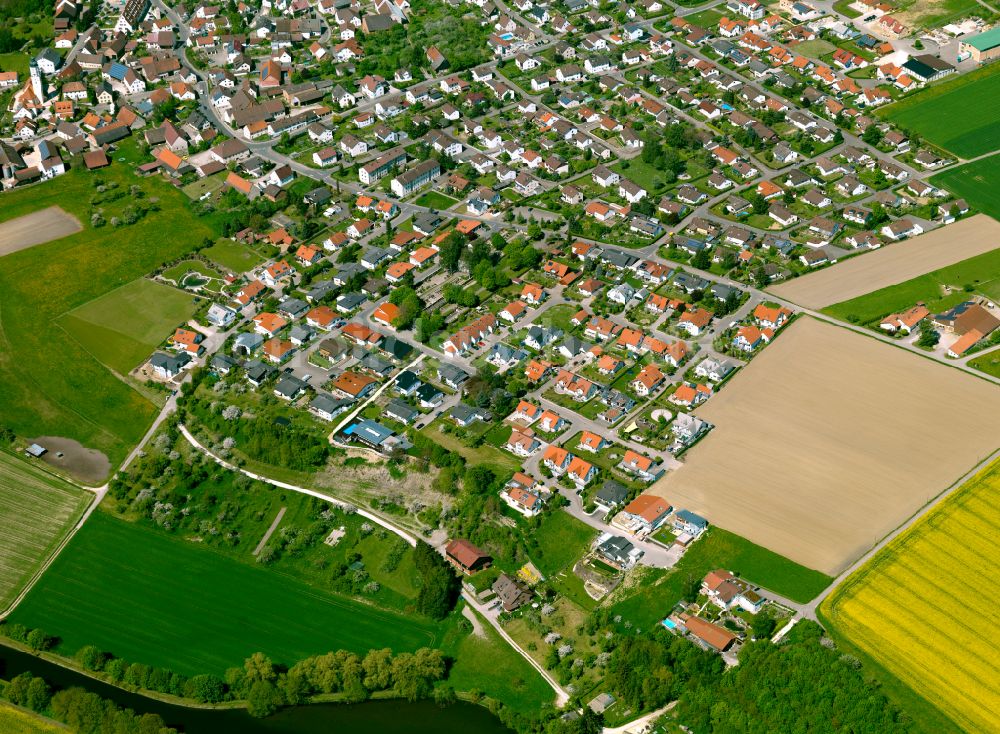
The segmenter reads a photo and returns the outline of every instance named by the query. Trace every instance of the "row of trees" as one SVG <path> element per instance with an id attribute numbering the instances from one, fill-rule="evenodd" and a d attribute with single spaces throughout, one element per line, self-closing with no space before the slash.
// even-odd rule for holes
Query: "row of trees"
<path id="1" fill-rule="evenodd" d="M 0 697 L 16 705 L 44 714 L 65 724 L 72 730 L 81 734 L 102 734 L 113 731 L 117 734 L 173 734 L 175 730 L 168 727 L 159 715 L 149 713 L 140 715 L 129 709 L 121 709 L 113 702 L 80 688 L 71 688 L 59 691 L 52 695 L 51 689 L 44 679 L 27 672 L 17 676 L 8 682 L 0 681 Z"/>

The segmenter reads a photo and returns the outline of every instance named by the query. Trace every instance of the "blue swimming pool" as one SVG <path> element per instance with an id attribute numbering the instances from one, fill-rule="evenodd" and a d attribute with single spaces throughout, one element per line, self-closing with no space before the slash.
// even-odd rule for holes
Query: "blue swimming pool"
<path id="1" fill-rule="evenodd" d="M 514 35 L 511 33 L 504 33 L 499 36 L 499 38 L 505 41 L 509 41 L 513 39 Z"/>
<path id="2" fill-rule="evenodd" d="M 662 625 L 670 630 L 675 630 L 677 625 L 671 619 L 667 618 L 667 619 L 662 620 Z"/>

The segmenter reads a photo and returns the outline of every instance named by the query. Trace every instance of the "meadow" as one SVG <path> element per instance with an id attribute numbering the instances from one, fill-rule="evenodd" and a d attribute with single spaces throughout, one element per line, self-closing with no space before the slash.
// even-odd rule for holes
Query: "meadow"
<path id="1" fill-rule="evenodd" d="M 0 451 L 0 613 L 14 600 L 37 570 L 63 539 L 71 526 L 79 519 L 89 502 L 91 495 L 19 457 Z"/>
<path id="2" fill-rule="evenodd" d="M 997 448 L 1000 431 L 1000 391 L 987 381 L 854 332 L 807 317 L 795 320 L 780 337 L 734 376 L 728 387 L 698 409 L 698 416 L 716 427 L 685 455 L 685 464 L 653 485 L 651 492 L 703 516 L 713 523 L 809 568 L 835 576 Z M 920 448 L 930 439 L 934 450 Z"/>
<path id="3" fill-rule="evenodd" d="M 972 359 L 968 362 L 969 366 L 984 372 L 1000 379 L 1000 350 L 995 349 L 987 353 L 981 355 Z"/>
<path id="4" fill-rule="evenodd" d="M 161 263 L 183 255 L 206 236 L 216 236 L 212 226 L 191 214 L 185 197 L 159 178 L 141 179 L 116 158 L 134 156 L 134 143 L 125 143 L 111 166 L 96 174 L 77 168 L 51 181 L 5 193 L 0 219 L 6 221 L 56 204 L 78 218 L 84 227 L 79 233 L 7 255 L 0 266 L 0 413 L 9 427 L 22 436 L 52 435 L 69 437 L 106 454 L 114 467 L 140 438 L 158 409 L 146 397 L 118 378 L 60 327 L 63 315 L 145 275 Z M 92 227 L 90 202 L 100 181 L 123 187 L 138 186 L 146 204 L 157 206 L 131 226 Z M 129 195 L 121 205 L 129 206 L 134 197 Z M 116 210 L 106 205 L 107 218 Z M 109 325 L 116 327 L 120 314 Z"/>
<path id="5" fill-rule="evenodd" d="M 933 313 L 939 313 L 977 294 L 1000 301 L 1000 248 L 992 251 L 916 277 L 906 281 L 824 308 L 823 312 L 840 319 L 866 325 L 873 324 L 876 328 L 883 317 L 890 313 L 903 311 L 922 301 Z"/>
<path id="6" fill-rule="evenodd" d="M 71 311 L 60 319 L 59 324 L 94 357 L 120 374 L 126 374 L 143 362 L 177 327 L 183 324 L 195 313 L 196 301 L 191 295 L 164 284 L 140 278 Z"/>
<path id="7" fill-rule="evenodd" d="M 212 246 L 201 251 L 202 254 L 223 268 L 234 274 L 249 270 L 263 262 L 264 258 L 247 246 L 227 239 L 221 239 Z"/>
<path id="8" fill-rule="evenodd" d="M 953 168 L 930 177 L 930 182 L 937 187 L 943 188 L 966 200 L 970 206 L 996 219 L 1000 219 L 1000 155 L 995 155 Z"/>
<path id="9" fill-rule="evenodd" d="M 1000 718 L 1000 689 L 996 685 L 995 649 L 996 609 L 989 595 L 983 593 L 983 580 L 992 578 L 996 571 L 996 539 L 1000 530 L 1000 505 L 995 501 L 1000 488 L 1000 462 L 995 462 L 885 548 L 834 592 L 820 607 L 821 618 L 835 636 L 874 661 L 887 677 L 886 687 L 900 696 L 915 719 L 933 720 L 942 718 L 921 704 L 921 698 L 951 720 L 926 729 L 941 731 L 954 729 L 956 725 L 966 731 L 994 731 Z"/>
<path id="10" fill-rule="evenodd" d="M 344 648 L 362 654 L 371 648 L 389 647 L 398 652 L 438 644 L 442 625 L 378 608 L 308 585 L 293 576 L 239 562 L 198 544 L 96 512 L 9 619 L 33 627 L 39 627 L 60 638 L 59 651 L 68 654 L 90 643 L 125 659 L 171 669 L 189 675 L 208 672 L 221 674 L 254 652 L 263 651 L 277 661 L 290 663 L 310 655 Z"/>
<path id="11" fill-rule="evenodd" d="M 805 567 L 719 527 L 711 527 L 685 554 L 673 569 L 667 571 L 649 570 L 650 577 L 640 584 L 637 591 L 614 602 L 612 610 L 641 628 L 647 628 L 664 618 L 681 598 L 690 579 L 701 579 L 710 571 L 721 568 L 728 570 L 757 585 L 798 602 L 805 603 L 819 595 L 832 581 L 832 577 Z M 673 536 L 664 530 L 657 538 L 665 543 L 672 542 Z"/>
<path id="12" fill-rule="evenodd" d="M 552 704 L 554 692 L 538 672 L 498 635 L 491 626 L 479 617 L 482 635 L 465 631 L 464 625 L 455 627 L 448 632 L 441 646 L 444 653 L 456 660 L 444 684 L 458 691 L 478 690 L 521 713 L 528 714 L 537 713 L 544 704 Z"/>
<path id="13" fill-rule="evenodd" d="M 967 159 L 1000 149 L 1000 121 L 993 106 L 985 102 L 1000 97 L 1000 68 L 993 65 L 928 88 L 899 102 L 882 108 L 880 115 L 902 129 L 917 133 L 929 142 L 962 158 Z"/>

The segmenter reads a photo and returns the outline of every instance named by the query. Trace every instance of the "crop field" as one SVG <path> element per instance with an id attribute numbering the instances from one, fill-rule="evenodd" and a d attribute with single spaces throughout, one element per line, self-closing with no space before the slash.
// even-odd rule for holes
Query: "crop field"
<path id="1" fill-rule="evenodd" d="M 187 198 L 159 178 L 140 179 L 118 161 L 97 174 L 76 168 L 44 185 L 6 192 L 0 214 L 4 222 L 57 204 L 83 223 L 83 229 L 77 233 L 4 256 L 0 262 L 0 412 L 9 427 L 22 436 L 65 436 L 104 453 L 115 466 L 141 437 L 157 409 L 146 397 L 121 380 L 61 327 L 63 315 L 142 277 L 160 264 L 184 254 L 196 243 L 216 233 L 207 221 L 195 217 L 187 207 Z M 155 198 L 158 211 L 151 211 L 131 226 L 92 227 L 90 203 L 99 181 L 124 187 L 138 186 L 149 202 Z M 117 341 L 113 353 L 133 342 L 108 329 L 99 333 Z M 130 146 L 123 143 L 119 154 L 129 156 Z M 126 206 L 133 198 L 127 197 L 114 205 Z M 105 207 L 105 215 L 110 216 L 118 210 Z"/>
<path id="2" fill-rule="evenodd" d="M 978 73 L 963 75 L 945 83 L 933 86 L 913 96 L 882 109 L 879 114 L 901 128 L 918 133 L 929 142 L 962 158 L 971 158 L 1000 149 L 1000 120 L 994 107 L 984 101 L 1000 98 L 1000 69 L 991 66 Z"/>
<path id="3" fill-rule="evenodd" d="M 685 465 L 657 482 L 651 490 L 677 506 L 702 514 L 711 522 L 802 565 L 834 576 L 997 448 L 1000 435 L 1000 391 L 986 381 L 868 337 L 806 317 L 797 320 L 732 380 L 728 387 L 695 412 L 716 427 L 685 456 Z"/>
<path id="4" fill-rule="evenodd" d="M 876 328 L 885 315 L 906 309 L 921 301 L 934 313 L 943 311 L 975 295 L 982 295 L 994 300 L 1000 300 L 1000 248 L 992 251 L 916 277 L 912 279 L 824 308 L 824 312 L 840 319 L 862 324 L 874 324 Z"/>
<path id="5" fill-rule="evenodd" d="M 180 325 L 187 321 L 195 312 L 196 305 L 192 296 L 164 284 L 144 279 L 138 279 L 66 314 L 60 321 L 63 328 L 97 359 L 121 374 L 126 374 L 144 361 L 156 347 Z"/>
<path id="6" fill-rule="evenodd" d="M 777 285 L 768 289 L 774 295 L 811 309 L 820 309 L 871 293 L 995 250 L 1000 242 L 1000 222 L 980 214 L 901 242 L 895 243 Z"/>
<path id="7" fill-rule="evenodd" d="M 829 627 L 909 688 L 904 698 L 924 698 L 967 732 L 996 731 L 1000 716 L 1000 688 L 996 684 L 996 608 L 990 595 L 983 593 L 982 581 L 996 577 L 997 538 L 1000 533 L 1000 462 L 994 463 L 889 545 L 836 590 L 819 609 Z M 919 709 L 910 710 L 915 718 L 921 715 Z M 944 726 L 939 731 L 955 728 Z"/>
<path id="8" fill-rule="evenodd" d="M 312 654 L 342 649 L 363 653 L 374 647 L 406 651 L 438 643 L 442 626 L 373 607 L 308 585 L 288 575 L 236 561 L 202 546 L 96 512 L 12 615 L 10 619 L 61 637 L 60 650 L 69 654 L 90 643 L 131 661 L 165 667 L 189 675 L 207 672 L 221 674 L 257 650 L 288 664 Z"/>
<path id="9" fill-rule="evenodd" d="M 989 157 L 962 165 L 932 176 L 929 181 L 934 185 L 945 189 L 966 200 L 970 206 L 996 219 L 1000 219 L 1000 155 L 994 155 Z"/>
<path id="10" fill-rule="evenodd" d="M 4 611 L 22 590 L 40 565 L 46 560 L 87 506 L 91 495 L 23 460 L 6 452 L 0 452 L 0 611 Z"/>

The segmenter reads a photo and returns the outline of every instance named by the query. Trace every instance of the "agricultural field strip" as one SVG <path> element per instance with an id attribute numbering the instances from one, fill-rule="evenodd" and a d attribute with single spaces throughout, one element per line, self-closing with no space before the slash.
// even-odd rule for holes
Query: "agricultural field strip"
<path id="1" fill-rule="evenodd" d="M 808 318 L 796 321 L 785 335 L 734 378 L 740 389 L 725 391 L 697 412 L 716 426 L 689 455 L 683 467 L 660 480 L 651 490 L 674 504 L 706 515 L 710 521 L 807 567 L 835 575 L 955 481 L 955 477 L 993 451 L 995 436 L 1000 435 L 1000 395 L 995 388 L 973 377 L 837 327 Z M 903 465 L 887 464 L 881 457 L 911 440 L 912 426 L 941 421 L 936 402 L 906 398 L 904 394 L 950 394 L 967 409 L 963 429 L 951 432 L 946 455 L 915 455 Z M 791 431 L 800 436 L 796 451 L 775 453 L 769 437 Z M 868 412 L 881 416 L 879 421 L 857 421 Z M 779 397 L 774 395 L 769 386 L 784 385 Z M 841 368 L 832 372 L 828 366 L 839 361 Z"/>
<path id="2" fill-rule="evenodd" d="M 774 295 L 811 309 L 819 309 L 846 301 L 908 280 L 993 250 L 1000 244 L 1000 222 L 980 214 L 956 223 L 839 263 L 767 289 Z"/>
<path id="3" fill-rule="evenodd" d="M 0 455 L 0 524 L 0 600 L 0 605 L 5 605 L 20 589 L 23 582 L 45 558 L 52 547 L 63 535 L 63 531 L 84 508 L 89 498 L 81 489 L 76 497 L 69 489 L 70 485 L 60 486 L 61 481 L 27 465 L 21 467 L 17 458 Z"/>

